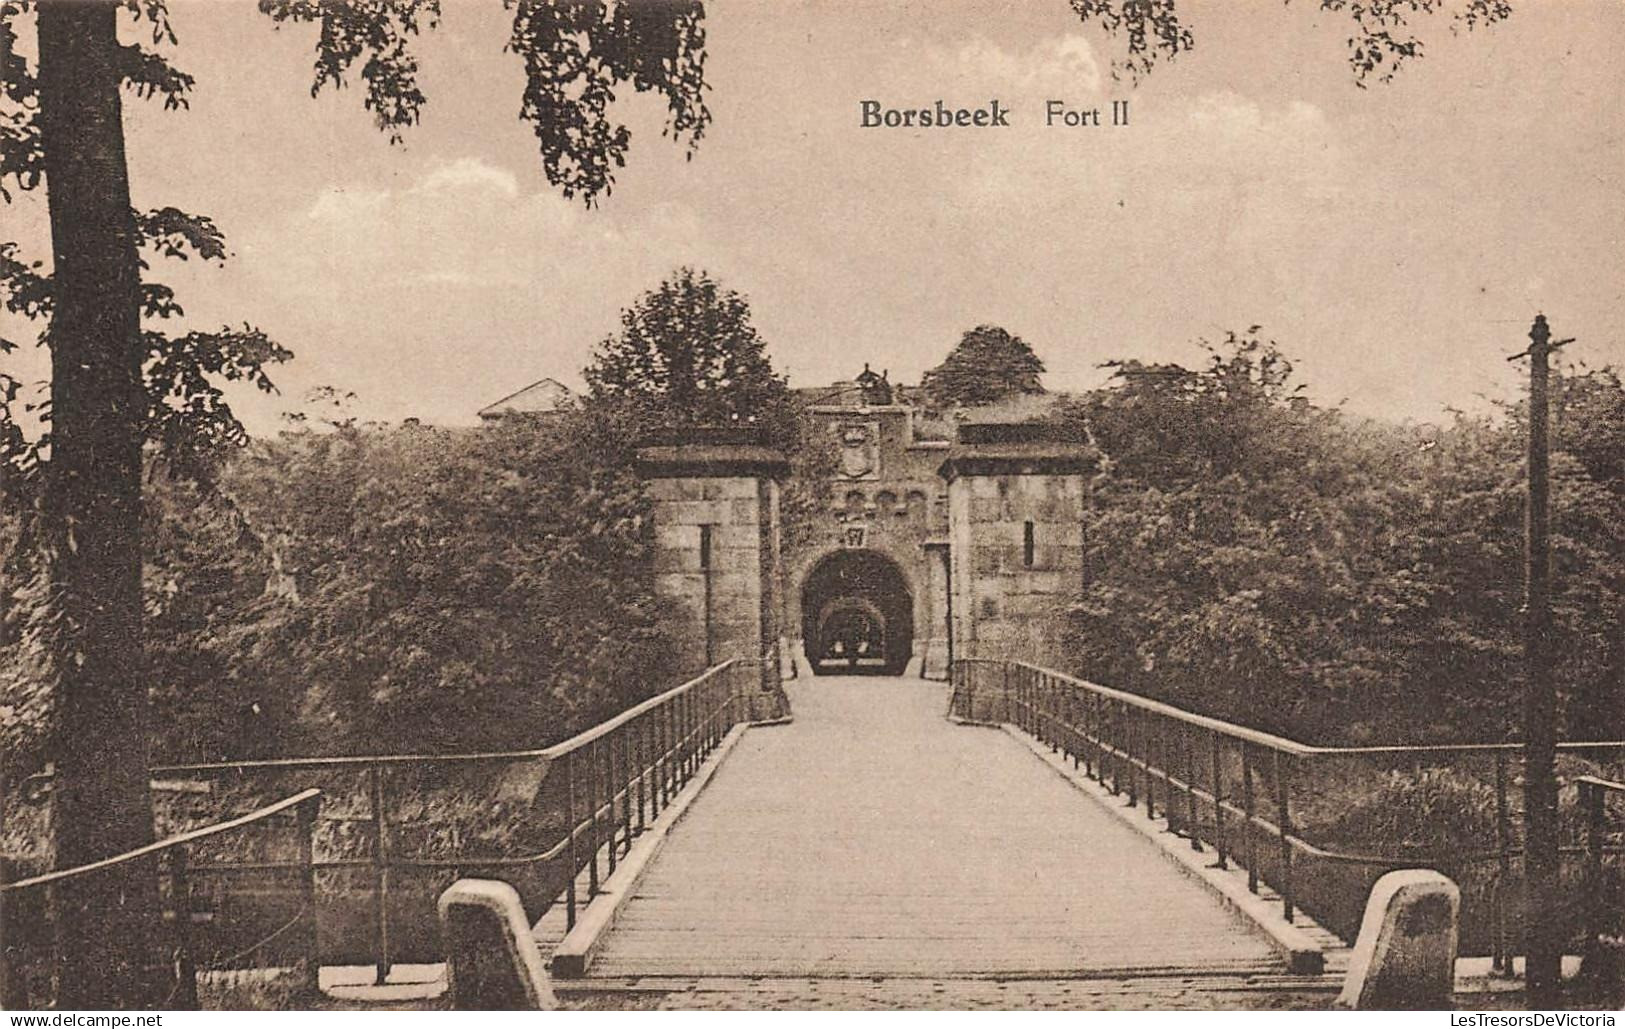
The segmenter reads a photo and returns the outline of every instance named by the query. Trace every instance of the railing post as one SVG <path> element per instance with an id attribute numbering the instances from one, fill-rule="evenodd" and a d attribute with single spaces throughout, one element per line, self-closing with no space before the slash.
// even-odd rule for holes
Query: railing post
<path id="1" fill-rule="evenodd" d="M 314 840 L 321 798 L 318 794 L 300 805 L 296 811 L 299 848 L 301 903 L 304 913 L 305 952 L 306 956 L 305 985 L 309 997 L 313 999 L 320 996 L 320 956 L 316 874 L 314 858 Z"/>
<path id="2" fill-rule="evenodd" d="M 1595 967 L 1601 959 L 1600 949 L 1604 925 L 1605 899 L 1604 838 L 1606 791 L 1597 784 L 1583 781 L 1578 784 L 1581 804 L 1587 814 L 1588 890 L 1587 912 L 1583 955 L 1584 967 Z"/>
<path id="3" fill-rule="evenodd" d="M 188 846 L 173 847 L 169 853 L 172 904 L 174 908 L 175 924 L 174 936 L 178 953 L 177 970 L 177 1010 L 198 1010 L 195 956 L 193 952 L 190 887 L 188 872 Z"/>
<path id="4" fill-rule="evenodd" d="M 619 773 L 616 780 L 618 789 L 621 793 L 621 827 L 623 854 L 631 849 L 632 841 L 633 816 L 632 812 L 633 792 L 632 751 L 630 746 L 633 730 L 632 725 L 624 725 L 614 733 L 618 737 L 621 761 Z"/>
<path id="5" fill-rule="evenodd" d="M 1140 779 L 1140 769 L 1143 765 L 1137 766 L 1134 754 L 1134 744 L 1140 729 L 1137 713 L 1132 707 L 1124 703 L 1121 707 L 1124 717 L 1125 729 L 1123 735 L 1123 751 L 1127 762 L 1128 794 L 1128 806 L 1133 807 L 1138 805 L 1143 784 Z"/>
<path id="6" fill-rule="evenodd" d="M 1152 770 L 1153 766 L 1152 754 L 1156 738 L 1151 728 L 1151 717 L 1143 711 L 1136 711 L 1135 719 L 1139 728 L 1141 758 L 1140 763 L 1144 795 L 1146 817 L 1154 820 L 1156 811 L 1155 796 L 1155 783 Z M 1169 829 L 1173 830 L 1171 805 L 1165 805 L 1168 809 L 1170 825 Z"/>
<path id="7" fill-rule="evenodd" d="M 630 850 L 632 843 L 633 816 L 631 806 L 633 801 L 631 736 L 633 731 L 631 725 L 624 725 L 613 733 L 618 738 L 620 758 L 620 769 L 616 779 L 617 788 L 621 795 L 620 822 L 623 855 Z"/>
<path id="8" fill-rule="evenodd" d="M 1107 712 L 1103 722 L 1111 728 L 1111 737 L 1108 741 L 1110 748 L 1109 754 L 1111 769 L 1111 788 L 1114 796 L 1122 796 L 1122 782 L 1125 766 L 1124 762 L 1127 751 L 1126 734 L 1124 730 L 1125 719 L 1121 702 L 1102 700 Z"/>
<path id="9" fill-rule="evenodd" d="M 600 737 L 604 759 L 605 801 L 604 809 L 607 817 L 608 838 L 607 843 L 607 870 L 609 875 L 613 875 L 617 867 L 617 857 L 619 820 L 617 812 L 616 801 L 618 791 L 615 764 L 615 733 L 611 732 L 607 737 Z"/>
<path id="10" fill-rule="evenodd" d="M 1085 692 L 1083 696 L 1084 756 L 1084 773 L 1103 783 L 1105 776 L 1100 749 L 1101 732 L 1099 723 L 1097 698 L 1093 693 Z"/>
<path id="11" fill-rule="evenodd" d="M 1012 722 L 1019 726 L 1023 725 L 1022 719 L 1016 715 L 1017 707 L 1011 693 L 1010 672 L 1010 665 L 1006 662 L 1000 662 L 1003 681 L 1003 696 L 1005 711 L 1002 720 Z"/>
<path id="12" fill-rule="evenodd" d="M 1223 787 L 1221 737 L 1219 733 L 1213 731 L 1210 735 L 1211 743 L 1211 775 L 1213 791 L 1213 804 L 1215 819 L 1215 848 L 1217 852 L 1217 868 L 1223 870 L 1228 868 L 1228 843 L 1225 832 L 1224 792 Z"/>
<path id="13" fill-rule="evenodd" d="M 1248 887 L 1251 892 L 1258 893 L 1259 881 L 1256 853 L 1256 820 L 1255 795 L 1251 757 L 1252 745 L 1244 740 L 1241 744 L 1243 811 L 1244 815 L 1243 834 L 1244 857 L 1248 874 Z"/>
<path id="14" fill-rule="evenodd" d="M 1079 730 L 1079 698 L 1076 691 L 1069 684 L 1064 694 L 1065 724 L 1067 731 L 1068 752 L 1075 771 L 1081 766 L 1081 740 Z"/>
<path id="15" fill-rule="evenodd" d="M 1293 920 L 1295 901 L 1293 880 L 1290 809 L 1290 783 L 1287 777 L 1291 763 L 1283 758 L 1280 750 L 1273 750 L 1273 776 L 1275 780 L 1276 798 L 1280 836 L 1281 890 L 1284 917 L 1289 923 Z"/>
<path id="16" fill-rule="evenodd" d="M 389 930 L 389 898 L 390 880 L 387 856 L 387 829 L 381 768 L 377 763 L 368 765 L 373 833 L 373 843 L 375 939 L 375 982 L 380 985 L 385 982 L 391 968 Z"/>
<path id="17" fill-rule="evenodd" d="M 661 809 L 663 785 L 662 770 L 664 766 L 663 757 L 664 724 L 666 716 L 665 705 L 653 710 L 650 727 L 651 739 L 651 770 L 650 793 L 651 819 L 658 820 Z"/>
<path id="18" fill-rule="evenodd" d="M 586 746 L 587 754 L 588 778 L 586 795 L 589 830 L 588 845 L 590 849 L 589 866 L 589 885 L 588 896 L 589 900 L 599 895 L 599 851 L 601 847 L 599 811 L 600 810 L 598 740 L 594 739 Z"/>
<path id="19" fill-rule="evenodd" d="M 674 698 L 663 706 L 663 727 L 664 739 L 662 751 L 663 756 L 662 793 L 662 804 L 669 806 L 672 792 L 672 785 L 675 775 L 674 761 L 676 744 L 675 719 L 676 706 L 680 698 Z"/>
<path id="20" fill-rule="evenodd" d="M 1047 673 L 1041 673 L 1045 696 L 1045 709 L 1052 753 L 1061 753 L 1064 742 L 1063 729 L 1065 722 L 1061 716 L 1060 695 L 1054 677 Z"/>
<path id="21" fill-rule="evenodd" d="M 1494 931 L 1492 968 L 1504 975 L 1512 975 L 1512 960 L 1506 910 L 1506 891 L 1511 880 L 1511 843 L 1506 756 L 1504 751 L 1497 750 L 1495 756 L 1497 864 L 1498 880 L 1492 901 L 1493 933 Z"/>
<path id="22" fill-rule="evenodd" d="M 1182 733 L 1183 740 L 1182 751 L 1186 773 L 1186 788 L 1191 850 L 1202 853 L 1203 848 L 1200 836 L 1200 827 L 1196 789 L 1197 765 L 1190 731 L 1187 727 Z M 1213 794 L 1217 796 L 1216 786 Z"/>
<path id="23" fill-rule="evenodd" d="M 650 720 L 647 713 L 637 719 L 636 732 L 636 744 L 638 833 L 642 834 L 647 828 L 646 812 L 647 800 L 645 784 L 649 773 L 649 761 L 650 755 L 649 736 Z"/>
<path id="24" fill-rule="evenodd" d="M 567 805 L 567 861 L 566 907 L 567 929 L 573 929 L 576 923 L 577 903 L 576 881 L 580 866 L 577 849 L 577 840 L 579 829 L 579 819 L 576 813 L 576 760 L 579 750 L 570 750 L 565 756 L 566 797 Z"/>
<path id="25" fill-rule="evenodd" d="M 8 949 L 11 945 L 11 935 L 7 917 L 8 901 L 8 892 L 5 887 L 10 880 L 9 859 L 0 854 L 0 1009 L 14 1011 L 27 1005 L 15 995 Z M 0 806 L 5 803 L 5 785 L 0 782 Z"/>

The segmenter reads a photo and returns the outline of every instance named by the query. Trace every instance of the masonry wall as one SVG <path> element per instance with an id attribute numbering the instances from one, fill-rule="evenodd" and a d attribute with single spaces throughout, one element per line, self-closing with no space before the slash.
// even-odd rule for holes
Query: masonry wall
<path id="1" fill-rule="evenodd" d="M 816 407 L 809 417 L 810 432 L 828 435 L 849 424 L 872 428 L 876 433 L 876 467 L 869 473 L 853 478 L 837 473 L 830 482 L 829 504 L 810 527 L 808 537 L 785 555 L 785 587 L 783 629 L 798 651 L 802 646 L 802 589 L 811 570 L 832 554 L 848 548 L 873 551 L 891 560 L 903 575 L 912 599 L 914 656 L 920 659 L 923 675 L 945 678 L 947 645 L 946 589 L 940 556 L 928 549 L 946 542 L 947 520 L 944 484 L 937 473 L 948 443 L 915 440 L 912 427 L 913 410 L 906 407 L 831 406 Z M 852 543 L 854 532 L 862 543 Z"/>
<path id="2" fill-rule="evenodd" d="M 1009 473 L 959 476 L 948 485 L 954 595 L 955 657 L 1039 659 L 1061 612 L 1075 598 L 1082 578 L 1084 480 L 1080 474 Z M 1031 563 L 1027 558 L 1027 523 L 1032 525 Z"/>
<path id="3" fill-rule="evenodd" d="M 776 532 L 777 486 L 769 480 L 743 476 L 723 477 L 667 477 L 651 479 L 648 486 L 654 502 L 655 543 L 655 588 L 658 596 L 672 605 L 666 616 L 676 622 L 683 674 L 695 674 L 712 664 L 732 658 L 758 659 L 762 642 L 777 636 L 776 618 L 766 617 L 774 606 L 772 543 L 764 544 L 764 535 Z M 702 541 L 709 534 L 709 555 L 702 550 Z"/>

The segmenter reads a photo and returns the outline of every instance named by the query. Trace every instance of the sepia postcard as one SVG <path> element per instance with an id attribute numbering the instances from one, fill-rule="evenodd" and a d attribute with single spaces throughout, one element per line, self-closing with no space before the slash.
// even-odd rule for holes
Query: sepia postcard
<path id="1" fill-rule="evenodd" d="M 1625 4 L 1591 0 L 0 0 L 0 1008 L 59 1019 L 12 1024 L 146 1026 L 193 1011 L 854 1011 L 1453 1011 L 1451 1025 L 1493 1025 L 1501 1012 L 1563 1012 L 1541 1025 L 1613 1026 L 1625 997 L 1625 106 Z"/>

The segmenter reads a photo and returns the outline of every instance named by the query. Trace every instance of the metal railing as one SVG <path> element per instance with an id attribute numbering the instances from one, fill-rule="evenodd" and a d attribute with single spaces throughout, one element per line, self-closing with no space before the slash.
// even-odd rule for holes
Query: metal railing
<path id="1" fill-rule="evenodd" d="M 951 714 L 970 720 L 1014 724 L 1149 817 L 1159 816 L 1197 852 L 1212 852 L 1216 868 L 1245 868 L 1249 889 L 1273 888 L 1287 920 L 1304 909 L 1347 940 L 1357 932 L 1370 884 L 1385 871 L 1425 864 L 1464 882 L 1464 941 L 1487 951 L 1497 972 L 1509 975 L 1521 933 L 1521 799 L 1515 790 L 1522 747 L 1517 744 L 1332 747 L 1313 746 L 1182 709 L 1021 661 L 972 658 L 953 662 Z M 1483 801 L 1488 829 L 1474 847 L 1444 851 L 1394 845 L 1394 840 L 1337 838 L 1341 819 L 1353 805 L 1382 787 L 1412 782 L 1425 770 L 1443 771 Z M 1570 815 L 1565 853 L 1575 867 L 1569 880 L 1580 880 L 1579 860 L 1590 854 L 1594 869 L 1602 869 L 1602 855 L 1621 853 L 1599 827 L 1581 847 L 1578 819 Z M 1559 755 L 1600 765 L 1625 761 L 1625 741 L 1560 743 Z M 1571 782 L 1585 803 L 1600 808 L 1601 781 L 1581 776 Z M 1578 925 L 1579 909 L 1561 916 Z M 1583 893 L 1577 882 L 1570 894 L 1579 901 Z M 1600 870 L 1589 881 L 1602 883 Z"/>
<path id="2" fill-rule="evenodd" d="M 317 974 L 317 912 L 312 844 L 322 793 L 312 787 L 244 815 L 166 838 L 157 842 L 89 864 L 0 883 L 0 1008 L 11 1010 L 39 1006 L 31 996 L 26 958 L 55 948 L 57 912 L 56 890 L 62 883 L 92 877 L 135 862 L 151 861 L 166 890 L 160 890 L 163 919 L 172 937 L 165 944 L 173 955 L 174 989 L 166 1006 L 188 1011 L 198 1009 L 197 974 L 199 970 L 198 917 L 194 885 L 197 876 L 272 869 L 297 871 L 299 906 L 293 918 L 252 948 L 297 929 L 309 987 L 314 988 Z M 197 862 L 194 854 L 207 845 L 236 839 L 290 817 L 295 819 L 296 860 L 239 863 Z"/>
<path id="3" fill-rule="evenodd" d="M 154 767 L 155 784 L 195 787 L 210 794 L 211 805 L 226 805 L 234 794 L 251 799 L 289 787 L 318 788 L 325 798 L 311 865 L 322 914 L 316 964 L 372 964 L 380 984 L 399 961 L 441 961 L 435 901 L 446 885 L 463 876 L 482 875 L 506 879 L 518 889 L 533 922 L 562 901 L 567 925 L 574 927 L 580 903 L 596 895 L 640 834 L 666 807 L 735 724 L 750 720 L 752 693 L 761 690 L 761 666 L 755 661 L 731 660 L 558 744 L 535 750 L 476 753 L 387 755 L 188 764 Z M 230 861 L 210 865 L 207 875 L 276 872 L 284 863 Z"/>
<path id="4" fill-rule="evenodd" d="M 1625 806 L 1625 783 L 1592 776 L 1582 776 L 1574 780 L 1586 824 L 1587 869 L 1585 877 L 1586 913 L 1582 967 L 1588 969 L 1618 968 L 1621 950 L 1625 950 L 1625 880 L 1616 870 L 1614 875 L 1609 875 L 1608 854 L 1621 854 L 1620 837 L 1625 835 L 1625 811 L 1616 816 L 1610 826 L 1608 802 L 1611 798 Z"/>

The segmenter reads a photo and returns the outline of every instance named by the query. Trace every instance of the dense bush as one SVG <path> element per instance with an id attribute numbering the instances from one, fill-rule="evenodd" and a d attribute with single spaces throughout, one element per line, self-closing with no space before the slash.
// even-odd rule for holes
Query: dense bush
<path id="1" fill-rule="evenodd" d="M 1494 787 L 1454 769 L 1434 767 L 1410 771 L 1388 771 L 1372 786 L 1348 793 L 1341 815 L 1325 831 L 1327 841 L 1345 841 L 1357 848 L 1380 844 L 1385 853 L 1413 853 L 1429 855 L 1467 854 L 1492 850 L 1496 840 L 1497 799 Z"/>
<path id="2" fill-rule="evenodd" d="M 1523 429 L 1519 407 L 1430 427 L 1371 422 L 1308 404 L 1279 350 L 1255 337 L 1230 337 L 1200 369 L 1120 363 L 1114 386 L 1073 400 L 1059 417 L 1102 452 L 1085 526 L 1085 579 L 1060 660 L 1096 679 L 1229 719 L 1317 742 L 1417 742 L 1504 738 L 1517 722 L 1521 672 Z M 1620 736 L 1625 657 L 1619 623 L 1625 608 L 1625 389 L 1610 371 L 1562 377 L 1556 404 L 1559 430 L 1553 461 L 1553 553 L 1556 674 L 1573 738 Z"/>
<path id="3" fill-rule="evenodd" d="M 149 501 L 148 651 L 162 734 L 153 751 L 163 759 L 530 747 L 555 741 L 669 685 L 660 670 L 671 667 L 647 572 L 651 541 L 647 502 L 622 433 L 598 417 L 576 413 L 549 422 L 513 421 L 477 430 L 346 428 L 330 433 L 289 433 L 241 452 L 222 470 L 216 492 L 179 480 L 157 480 Z"/>

